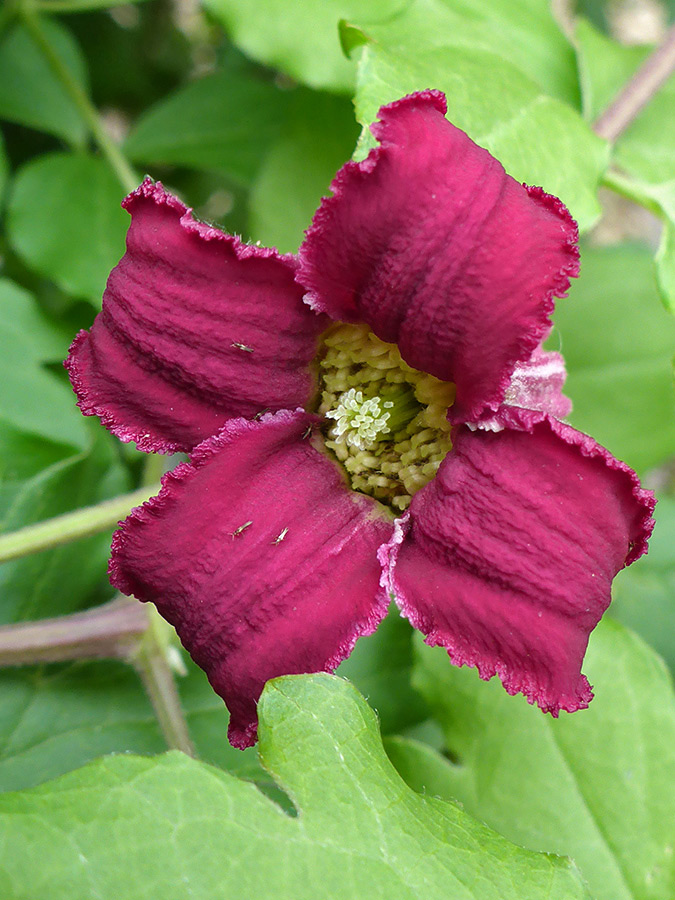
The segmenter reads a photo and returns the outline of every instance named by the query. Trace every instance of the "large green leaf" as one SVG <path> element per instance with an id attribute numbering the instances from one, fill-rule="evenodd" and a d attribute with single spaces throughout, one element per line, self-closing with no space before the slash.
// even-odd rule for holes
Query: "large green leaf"
<path id="1" fill-rule="evenodd" d="M 274 83 L 233 67 L 225 71 L 212 74 L 190 84 L 159 102 L 144 113 L 125 142 L 125 151 L 134 161 L 157 164 L 169 163 L 216 171 L 247 185 L 255 175 L 270 143 L 276 138 L 285 115 L 289 99 L 288 92 L 280 90 Z"/>
<path id="2" fill-rule="evenodd" d="M 440 39 L 433 45 L 411 40 L 403 46 L 390 46 L 366 37 L 360 52 L 356 98 L 357 119 L 365 126 L 374 120 L 381 105 L 418 89 L 437 88 L 445 92 L 448 100 L 448 118 L 499 159 L 509 173 L 518 180 L 538 185 L 562 198 L 583 229 L 589 227 L 600 214 L 596 193 L 599 180 L 606 167 L 608 146 L 593 133 L 577 112 L 567 105 L 542 93 L 538 86 L 511 63 L 490 51 L 442 44 Z"/>
<path id="3" fill-rule="evenodd" d="M 658 280 L 664 302 L 675 313 L 675 129 L 666 125 L 675 119 L 675 76 L 672 76 L 620 136 L 613 150 L 613 161 L 630 179 L 622 185 L 617 183 L 618 188 L 632 198 L 659 212 L 665 221 L 661 243 L 656 258 Z M 633 74 L 649 52 L 649 48 L 625 47 L 602 34 L 582 19 L 577 26 L 577 45 L 585 114 L 591 121 L 608 105 Z"/>
<path id="4" fill-rule="evenodd" d="M 45 320 L 32 296 L 6 279 L 0 279 L 0 340 L 3 350 L 0 360 L 0 422 L 19 430 L 82 449 L 88 444 L 88 437 L 82 417 L 76 407 L 73 393 L 65 379 L 60 379 L 43 368 L 42 363 L 49 361 L 61 361 L 67 349 L 67 342 L 59 331 Z"/>
<path id="5" fill-rule="evenodd" d="M 294 94 L 288 123 L 281 138 L 273 145 L 254 184 L 250 197 L 250 230 L 253 238 L 269 246 L 275 246 L 286 253 L 296 251 L 322 197 L 327 194 L 329 185 L 335 172 L 352 154 L 358 134 L 353 108 L 350 102 L 340 97 L 301 89 Z"/>
<path id="6" fill-rule="evenodd" d="M 625 245 L 605 248 L 582 247 L 581 277 L 574 283 L 569 298 L 558 301 L 554 318 L 557 328 L 549 342 L 552 349 L 560 347 L 565 357 L 569 375 L 565 391 L 573 400 L 574 406 L 570 420 L 576 427 L 591 434 L 619 457 L 641 471 L 659 464 L 675 454 L 675 394 L 673 390 L 672 358 L 675 352 L 675 324 L 660 305 L 652 274 L 651 255 L 645 247 Z"/>
<path id="7" fill-rule="evenodd" d="M 452 764 L 429 748 L 399 738 L 388 743 L 390 755 L 413 787 L 460 800 L 466 810 L 523 847 L 569 855 L 577 862 L 596 900 L 671 900 L 675 890 L 675 792 L 675 702 L 671 680 L 661 660 L 641 640 L 613 621 L 605 621 L 593 632 L 584 668 L 594 686 L 595 698 L 587 710 L 555 719 L 528 705 L 523 697 L 510 698 L 496 680 L 481 682 L 475 670 L 453 668 L 444 649 L 425 647 L 419 640 L 414 682 L 428 702 L 445 735 L 446 744 L 457 764 Z"/>
<path id="8" fill-rule="evenodd" d="M 10 243 L 26 264 L 40 274 L 54 281 L 66 292 L 89 300 L 98 307 L 109 271 L 118 262 L 124 251 L 124 240 L 129 220 L 127 214 L 119 207 L 124 192 L 103 159 L 77 154 L 56 153 L 33 159 L 18 172 L 9 206 L 7 227 Z"/>
<path id="9" fill-rule="evenodd" d="M 106 576 L 111 530 L 0 566 L 0 621 L 9 622 L 57 615 L 75 610 L 96 602 L 111 593 Z M 39 469 L 40 457 L 35 460 L 34 470 L 29 476 L 25 471 L 25 462 L 15 472 L 10 459 L 5 463 L 7 470 L 0 488 L 0 531 L 8 532 L 82 506 L 91 505 L 129 490 L 128 476 L 117 459 L 112 440 L 96 426 L 91 426 L 98 436 L 90 451 L 60 459 L 45 469 Z M 15 435 L 11 445 L 16 449 L 17 443 Z"/>
<path id="10" fill-rule="evenodd" d="M 0 671 L 0 791 L 19 790 L 36 785 L 77 768 L 100 756 L 114 752 L 161 753 L 166 746 L 149 700 L 136 673 L 128 664 L 100 661 Z M 177 678 L 186 720 L 201 759 L 244 777 L 266 782 L 272 781 L 258 763 L 255 750 L 236 751 L 225 738 L 228 716 L 224 703 L 212 690 L 203 672 L 188 660 L 188 675 Z"/>
<path id="11" fill-rule="evenodd" d="M 0 38 L 0 118 L 53 134 L 78 147 L 84 143 L 86 130 L 79 113 L 68 93 L 54 75 L 42 52 L 22 25 L 16 24 Z M 86 71 L 82 53 L 68 30 L 53 20 L 45 19 L 41 26 L 54 51 L 77 82 L 86 89 Z"/>
<path id="12" fill-rule="evenodd" d="M 160 896 L 169 900 L 238 896 L 295 900 L 381 898 L 440 900 L 521 900 L 581 898 L 587 894 L 567 860 L 524 852 L 472 820 L 456 806 L 418 795 L 406 787 L 383 753 L 374 714 L 350 685 L 334 676 L 319 675 L 280 679 L 268 683 L 259 706 L 262 762 L 290 795 L 299 815 L 289 817 L 251 785 L 174 752 L 154 760 L 128 756 L 112 757 L 22 794 L 4 794 L 0 799 L 0 815 L 4 836 L 0 849 L 3 895 L 10 900 L 31 896 L 32 900 L 63 900 L 94 895 L 109 900 Z"/>
<path id="13" fill-rule="evenodd" d="M 291 5 L 285 0 L 202 0 L 202 4 L 223 23 L 232 41 L 253 59 L 280 70 L 302 83 L 318 89 L 324 88 L 342 92 L 351 91 L 354 83 L 354 65 L 345 58 L 340 47 L 338 28 L 340 20 L 358 17 L 358 21 L 376 21 L 387 18 L 406 5 L 406 0 L 297 0 Z"/>
<path id="14" fill-rule="evenodd" d="M 575 105 L 580 101 L 573 51 L 551 13 L 549 4 L 540 0 L 495 0 L 488 5 L 478 0 L 406 0 L 298 0 L 291 9 L 279 0 L 203 0 L 205 6 L 223 22 L 233 40 L 253 58 L 280 69 L 300 81 L 313 87 L 340 90 L 350 90 L 354 81 L 354 70 L 340 54 L 337 32 L 339 20 L 354 21 L 388 46 L 437 44 L 469 47 L 492 51 L 515 64 L 541 85 L 546 92 Z"/>
<path id="15" fill-rule="evenodd" d="M 405 48 L 406 53 L 418 53 L 422 47 L 452 47 L 491 52 L 511 63 L 539 85 L 543 92 L 576 107 L 581 103 L 574 49 L 562 32 L 552 13 L 551 4 L 542 0 L 491 0 L 490 4 L 481 0 L 411 0 L 394 15 L 379 23 L 366 27 L 366 32 L 384 46 Z M 357 16 L 355 22 L 363 24 L 363 18 Z"/>
<path id="16" fill-rule="evenodd" d="M 618 574 L 613 585 L 613 602 L 610 608 L 611 614 L 624 624 L 634 629 L 660 653 L 671 668 L 675 672 L 675 585 L 675 498 L 664 496 L 659 498 L 655 513 L 656 527 L 649 544 L 649 553 L 634 564 Z"/>

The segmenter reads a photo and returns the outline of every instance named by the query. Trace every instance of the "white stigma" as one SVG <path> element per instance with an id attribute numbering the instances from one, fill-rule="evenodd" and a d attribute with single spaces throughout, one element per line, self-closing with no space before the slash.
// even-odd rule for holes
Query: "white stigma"
<path id="1" fill-rule="evenodd" d="M 360 450 L 371 449 L 380 436 L 390 431 L 388 424 L 394 403 L 377 396 L 365 400 L 362 391 L 352 388 L 340 395 L 337 408 L 326 412 L 326 417 L 335 419 L 336 423 L 330 431 L 331 437 L 338 443 L 344 443 Z"/>

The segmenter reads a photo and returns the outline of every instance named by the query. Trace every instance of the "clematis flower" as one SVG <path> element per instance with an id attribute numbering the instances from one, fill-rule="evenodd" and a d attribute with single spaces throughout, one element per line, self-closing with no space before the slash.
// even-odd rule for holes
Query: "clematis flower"
<path id="1" fill-rule="evenodd" d="M 266 680 L 282 674 L 333 670 L 386 615 L 391 598 L 430 644 L 446 647 L 454 664 L 475 666 L 485 680 L 497 674 L 510 694 L 519 692 L 553 715 L 586 707 L 593 694 L 580 669 L 590 633 L 609 604 L 612 576 L 645 551 L 654 503 L 631 470 L 591 439 L 561 421 L 570 408 L 561 391 L 565 371 L 560 355 L 542 351 L 555 296 L 563 296 L 578 268 L 577 227 L 562 203 L 539 188 L 520 186 L 493 157 L 445 119 L 445 97 L 426 90 L 383 107 L 373 131 L 380 144 L 361 162 L 348 162 L 337 174 L 296 257 L 246 243 L 194 219 L 181 202 L 148 179 L 123 202 L 131 217 L 126 253 L 109 278 L 102 309 L 90 332 L 78 335 L 66 363 L 83 413 L 98 416 L 113 433 L 149 452 L 190 452 L 190 459 L 165 476 L 160 494 L 132 512 L 113 537 L 111 579 L 121 591 L 156 604 L 231 710 L 230 740 L 241 748 L 256 741 L 256 701 Z"/>

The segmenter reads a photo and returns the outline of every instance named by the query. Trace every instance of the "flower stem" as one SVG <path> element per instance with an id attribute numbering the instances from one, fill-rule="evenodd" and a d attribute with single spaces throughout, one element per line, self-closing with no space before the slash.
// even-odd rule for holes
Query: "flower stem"
<path id="1" fill-rule="evenodd" d="M 0 536 L 0 563 L 5 562 L 48 549 L 101 532 L 115 525 L 130 512 L 133 507 L 138 506 L 158 491 L 159 486 L 155 484 L 151 487 L 145 486 L 133 492 L 103 502 L 95 506 L 85 507 L 21 529 L 5 535 Z"/>
<path id="2" fill-rule="evenodd" d="M 13 666 L 80 659 L 103 658 L 128 658 L 133 647 L 138 644 L 148 626 L 147 615 L 139 603 L 122 596 L 94 609 L 69 615 L 0 627 L 0 666 Z"/>
<path id="3" fill-rule="evenodd" d="M 18 6 L 21 17 L 36 46 L 40 49 L 53 72 L 72 100 L 102 153 L 106 158 L 125 192 L 130 192 L 137 187 L 139 180 L 129 163 L 117 145 L 108 134 L 101 118 L 85 92 L 56 52 L 45 34 L 38 16 L 29 0 L 25 0 Z"/>
<path id="4" fill-rule="evenodd" d="M 161 630 L 164 625 L 151 603 L 145 607 L 135 600 L 119 595 L 116 599 L 91 610 L 39 621 L 0 626 L 0 666 L 5 667 L 100 658 L 125 660 L 133 665 L 141 678 L 168 746 L 195 757 L 195 751 L 189 733 L 172 672 L 167 661 L 167 642 Z"/>
<path id="5" fill-rule="evenodd" d="M 661 87 L 675 69 L 675 24 L 667 32 L 663 41 L 649 56 L 594 124 L 594 131 L 601 137 L 613 142 L 622 134 Z"/>
<path id="6" fill-rule="evenodd" d="M 151 702 L 168 746 L 173 749 L 177 749 L 192 757 L 197 756 L 190 736 L 173 674 L 167 659 L 167 642 L 161 630 L 165 624 L 152 604 L 146 604 L 146 630 L 138 649 L 130 658 L 143 683 Z"/>

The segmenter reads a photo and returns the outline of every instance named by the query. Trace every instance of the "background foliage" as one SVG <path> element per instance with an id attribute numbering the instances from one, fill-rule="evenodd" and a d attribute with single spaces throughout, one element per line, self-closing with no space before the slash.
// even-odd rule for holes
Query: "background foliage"
<path id="1" fill-rule="evenodd" d="M 584 232 L 581 277 L 558 307 L 550 346 L 566 354 L 573 424 L 603 442 L 660 493 L 651 554 L 617 577 L 611 616 L 593 635 L 586 667 L 597 696 L 589 711 L 553 721 L 470 671 L 451 668 L 445 655 L 412 641 L 407 623 L 393 615 L 339 669 L 364 694 L 380 721 L 349 683 L 321 675 L 270 682 L 261 705 L 261 751 L 236 752 L 226 743 L 227 711 L 194 666 L 177 678 L 182 707 L 200 761 L 165 753 L 165 739 L 136 671 L 124 662 L 101 660 L 0 668 L 0 896 L 13 899 L 256 896 L 287 898 L 592 898 L 608 900 L 671 900 L 675 893 L 675 703 L 670 672 L 675 666 L 675 404 L 672 367 L 675 322 L 675 127 L 675 78 L 671 78 L 613 144 L 597 136 L 592 125 L 647 55 L 675 11 L 673 3 L 632 3 L 603 0 L 550 4 L 545 0 L 151 0 L 109 6 L 99 0 L 7 0 L 0 11 L 0 527 L 6 532 L 131 491 L 145 478 L 141 455 L 80 416 L 60 363 L 73 335 L 93 322 L 108 272 L 123 253 L 127 217 L 118 203 L 147 171 L 195 207 L 196 214 L 249 238 L 293 252 L 340 163 L 372 145 L 367 127 L 381 105 L 415 89 L 440 88 L 448 94 L 449 118 L 500 159 L 512 176 L 562 196 Z M 8 625 L 87 609 L 113 597 L 105 575 L 110 531 L 0 566 L 0 619 Z"/>

